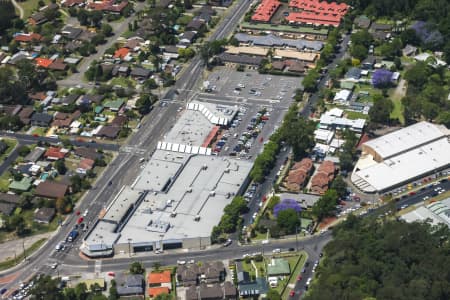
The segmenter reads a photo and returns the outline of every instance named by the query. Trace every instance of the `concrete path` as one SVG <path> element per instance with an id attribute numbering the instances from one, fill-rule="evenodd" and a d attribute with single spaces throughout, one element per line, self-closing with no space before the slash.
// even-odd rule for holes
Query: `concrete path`
<path id="1" fill-rule="evenodd" d="M 22 20 L 24 16 L 24 11 L 22 7 L 14 0 L 12 0 L 12 4 L 14 5 L 17 10 L 19 10 L 19 16 Z"/>

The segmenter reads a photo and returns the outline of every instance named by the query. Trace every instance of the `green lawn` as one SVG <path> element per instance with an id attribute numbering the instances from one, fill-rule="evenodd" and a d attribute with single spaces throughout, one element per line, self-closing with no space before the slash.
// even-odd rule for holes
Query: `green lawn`
<path id="1" fill-rule="evenodd" d="M 34 135 L 45 136 L 46 132 L 47 132 L 47 128 L 41 127 L 37 127 L 33 130 L 32 134 Z"/>
<path id="2" fill-rule="evenodd" d="M 346 114 L 348 119 L 357 119 L 359 118 L 364 119 L 368 119 L 368 115 L 361 113 L 362 112 L 348 111 L 346 109 L 345 114 Z"/>
<path id="3" fill-rule="evenodd" d="M 111 79 L 110 84 L 113 85 L 118 85 L 125 88 L 129 87 L 133 87 L 137 84 L 136 83 L 134 80 L 123 77 L 118 77 Z"/>
<path id="4" fill-rule="evenodd" d="M 37 10 L 39 0 L 27 0 L 22 2 L 18 1 L 18 4 L 23 8 L 24 12 L 24 19 L 27 19 L 33 12 Z M 50 0 L 43 0 L 45 3 L 46 4 L 50 3 Z"/>
<path id="5" fill-rule="evenodd" d="M 8 192 L 9 189 L 8 189 L 10 182 L 9 180 L 11 175 L 10 174 L 8 171 L 5 171 L 0 177 L 0 191 L 3 192 Z"/>
<path id="6" fill-rule="evenodd" d="M 1 139 L 6 143 L 8 147 L 7 148 L 0 156 L 0 161 L 4 160 L 9 154 L 16 146 L 17 144 L 17 140 L 13 139 L 5 138 Z"/>
<path id="7" fill-rule="evenodd" d="M 392 101 L 394 105 L 394 109 L 393 110 L 391 113 L 390 117 L 394 119 L 398 119 L 400 122 L 400 123 L 404 124 L 405 120 L 404 121 L 403 109 L 404 109 L 401 101 L 399 100 L 396 100 Z"/>

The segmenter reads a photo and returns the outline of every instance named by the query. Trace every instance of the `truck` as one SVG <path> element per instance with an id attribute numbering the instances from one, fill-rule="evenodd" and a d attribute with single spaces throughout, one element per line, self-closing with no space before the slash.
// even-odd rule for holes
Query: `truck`
<path id="1" fill-rule="evenodd" d="M 68 237 L 68 241 L 71 242 L 72 242 L 76 239 L 78 235 L 78 231 L 76 230 L 74 230 L 70 232 Z"/>

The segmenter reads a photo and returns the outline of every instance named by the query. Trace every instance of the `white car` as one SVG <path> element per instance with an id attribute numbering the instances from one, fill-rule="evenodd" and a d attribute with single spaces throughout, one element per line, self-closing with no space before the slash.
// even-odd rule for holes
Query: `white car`
<path id="1" fill-rule="evenodd" d="M 58 263 L 56 262 L 52 264 L 51 267 L 52 269 L 56 269 L 58 265 Z"/>
<path id="2" fill-rule="evenodd" d="M 83 214 L 83 217 L 87 217 L 88 213 L 89 213 L 88 209 L 86 209 Z"/>
<path id="3" fill-rule="evenodd" d="M 273 253 L 281 253 L 281 249 L 279 248 L 275 248 L 277 249 L 273 249 L 272 252 Z"/>
<path id="4" fill-rule="evenodd" d="M 185 265 L 186 263 L 186 261 L 182 260 L 178 260 L 177 263 L 179 265 Z"/>

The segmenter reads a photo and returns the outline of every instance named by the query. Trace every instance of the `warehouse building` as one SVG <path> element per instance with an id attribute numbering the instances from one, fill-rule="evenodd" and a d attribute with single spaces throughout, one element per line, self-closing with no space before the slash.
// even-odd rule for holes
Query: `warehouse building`
<path id="1" fill-rule="evenodd" d="M 450 165 L 450 148 L 449 131 L 445 126 L 433 124 L 423 121 L 378 138 L 374 139 L 362 144 L 362 154 L 354 169 L 351 179 L 354 185 L 358 187 L 361 191 L 370 193 L 377 192 L 385 192 L 402 185 L 441 170 L 448 168 Z"/>

